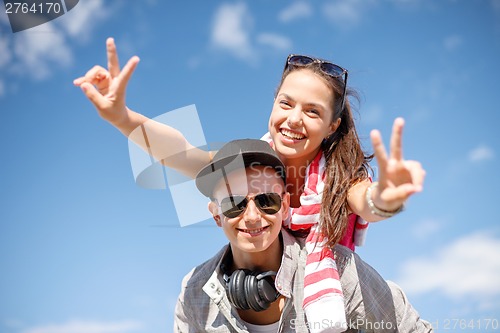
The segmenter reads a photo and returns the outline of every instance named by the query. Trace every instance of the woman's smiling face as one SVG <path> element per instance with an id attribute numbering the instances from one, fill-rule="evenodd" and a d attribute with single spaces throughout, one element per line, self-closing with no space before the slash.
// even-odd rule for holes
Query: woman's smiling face
<path id="1" fill-rule="evenodd" d="M 332 122 L 333 113 L 334 97 L 331 89 L 323 79 L 312 71 L 307 69 L 293 70 L 286 76 L 276 96 L 269 122 L 269 129 L 276 151 L 285 164 L 291 159 L 298 159 L 309 162 L 317 155 L 323 139 L 334 132 L 341 121 Z"/>

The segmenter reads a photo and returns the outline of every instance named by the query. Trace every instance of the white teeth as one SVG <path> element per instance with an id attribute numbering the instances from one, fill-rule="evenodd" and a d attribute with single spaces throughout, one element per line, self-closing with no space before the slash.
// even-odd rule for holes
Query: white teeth
<path id="1" fill-rule="evenodd" d="M 243 232 L 251 234 L 257 234 L 263 231 L 266 228 L 260 228 L 258 229 L 239 229 Z"/>
<path id="2" fill-rule="evenodd" d="M 305 136 L 301 134 L 293 132 L 290 131 L 285 129 L 281 129 L 281 133 L 285 136 L 289 137 L 293 139 L 300 140 L 304 138 L 305 138 Z"/>

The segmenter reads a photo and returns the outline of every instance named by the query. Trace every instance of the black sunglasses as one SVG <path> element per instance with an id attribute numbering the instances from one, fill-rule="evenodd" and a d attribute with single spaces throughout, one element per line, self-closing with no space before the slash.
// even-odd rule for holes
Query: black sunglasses
<path id="1" fill-rule="evenodd" d="M 253 200 L 256 206 L 262 213 L 267 214 L 275 214 L 281 209 L 282 199 L 279 193 L 262 193 L 254 196 L 239 196 L 237 195 L 224 198 L 221 200 L 220 205 L 222 212 L 222 214 L 229 218 L 234 218 L 240 215 L 245 211 L 250 200 Z"/>
<path id="2" fill-rule="evenodd" d="M 343 90 L 342 99 L 341 110 L 343 110 L 345 103 L 348 72 L 347 70 L 337 65 L 330 62 L 308 56 L 292 54 L 288 56 L 285 66 L 284 71 L 290 66 L 298 66 L 296 67 L 306 66 L 312 63 L 318 63 L 322 72 L 326 74 L 335 78 L 342 78 L 344 87 Z"/>

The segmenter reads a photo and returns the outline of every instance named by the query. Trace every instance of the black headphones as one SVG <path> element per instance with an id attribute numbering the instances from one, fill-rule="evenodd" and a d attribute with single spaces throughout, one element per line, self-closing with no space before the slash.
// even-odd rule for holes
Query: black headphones
<path id="1" fill-rule="evenodd" d="M 225 283 L 225 287 L 230 303 L 238 309 L 246 310 L 251 309 L 258 312 L 267 309 L 280 295 L 275 287 L 273 278 L 277 273 L 273 271 L 261 272 L 257 272 L 246 269 L 236 269 L 231 275 L 227 275 L 226 266 L 224 262 L 220 266 Z M 232 260 L 232 255 L 230 251 L 226 258 Z"/>

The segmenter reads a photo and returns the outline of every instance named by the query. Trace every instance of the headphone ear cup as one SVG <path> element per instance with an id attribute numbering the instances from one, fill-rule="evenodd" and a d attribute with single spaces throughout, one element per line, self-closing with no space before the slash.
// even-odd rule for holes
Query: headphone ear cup
<path id="1" fill-rule="evenodd" d="M 274 281 L 270 276 L 266 276 L 266 277 L 259 279 L 257 283 L 257 294 L 259 295 L 259 299 L 265 306 L 264 310 L 265 309 L 273 302 L 277 299 L 278 295 L 278 293 L 274 285 Z"/>
<path id="2" fill-rule="evenodd" d="M 233 272 L 230 278 L 229 285 L 229 291 L 228 295 L 230 302 L 236 306 L 237 308 L 245 310 L 250 309 L 247 302 L 245 292 L 245 280 L 246 276 L 249 271 L 247 270 L 237 270 Z"/>
<path id="3" fill-rule="evenodd" d="M 262 273 L 254 272 L 246 269 L 233 271 L 230 277 L 225 276 L 227 295 L 230 302 L 238 309 L 246 310 L 251 309 L 255 311 L 261 311 L 265 310 L 278 298 L 279 294 L 275 288 L 272 276 L 276 276 L 276 272 L 270 271 Z"/>
<path id="4" fill-rule="evenodd" d="M 258 291 L 258 284 L 259 282 L 256 277 L 256 273 L 252 272 L 251 274 L 246 276 L 245 281 L 245 289 L 246 299 L 249 306 L 252 310 L 256 311 L 260 311 L 264 310 L 269 306 L 262 302 L 261 298 Z"/>

